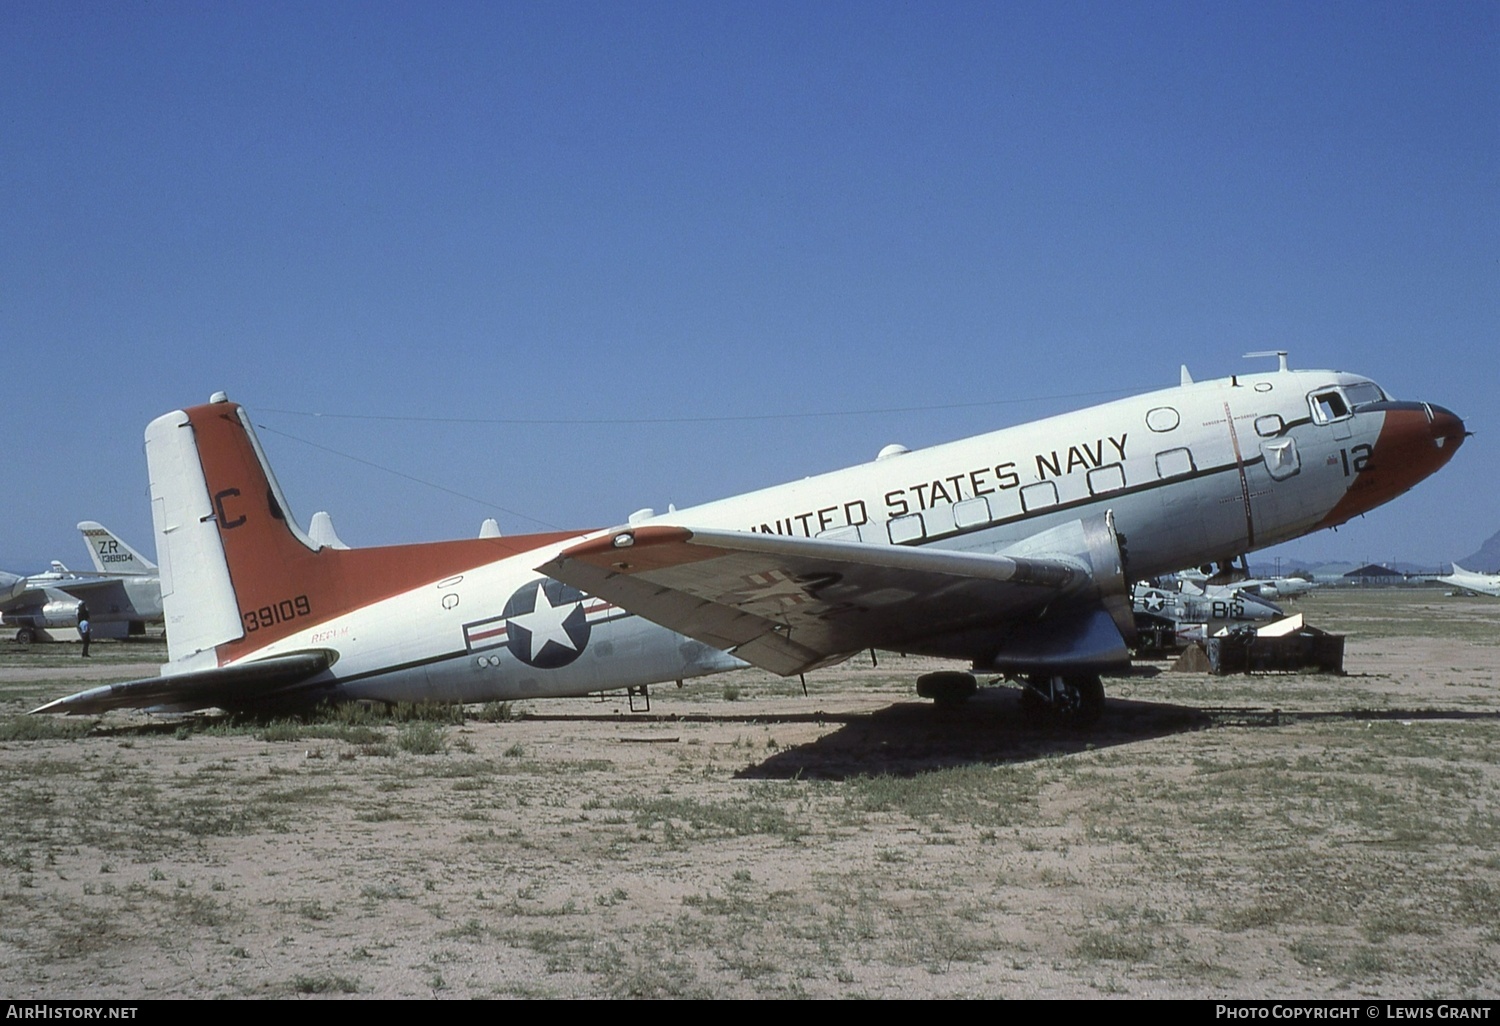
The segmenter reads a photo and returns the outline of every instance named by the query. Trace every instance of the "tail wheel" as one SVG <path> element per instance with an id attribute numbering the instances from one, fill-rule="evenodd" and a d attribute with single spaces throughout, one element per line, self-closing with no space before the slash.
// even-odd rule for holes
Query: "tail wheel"
<path id="1" fill-rule="evenodd" d="M 1059 676 L 1035 675 L 1027 678 L 1022 694 L 1022 705 L 1029 713 L 1040 714 L 1058 723 L 1073 726 L 1085 726 L 1096 722 L 1103 713 L 1105 697 L 1102 681 L 1098 676 Z"/>

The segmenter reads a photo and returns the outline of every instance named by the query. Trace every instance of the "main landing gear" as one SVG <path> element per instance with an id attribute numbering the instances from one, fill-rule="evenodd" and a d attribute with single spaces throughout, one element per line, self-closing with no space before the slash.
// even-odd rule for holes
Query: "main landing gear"
<path id="1" fill-rule="evenodd" d="M 1096 676 L 1031 675 L 1024 679 L 1021 697 L 1023 709 L 1031 715 L 1064 725 L 1081 726 L 1093 724 L 1101 717 L 1104 705 L 1104 690 L 1101 678 Z"/>
<path id="2" fill-rule="evenodd" d="M 1096 675 L 1031 675 L 1021 680 L 1021 703 L 1024 713 L 1037 720 L 1067 726 L 1087 726 L 1097 721 L 1102 714 L 1105 698 L 1102 680 Z M 917 692 L 920 697 L 933 699 L 938 706 L 949 708 L 960 705 L 976 693 L 977 685 L 973 674 L 959 671 L 942 671 L 923 675 L 917 679 Z"/>

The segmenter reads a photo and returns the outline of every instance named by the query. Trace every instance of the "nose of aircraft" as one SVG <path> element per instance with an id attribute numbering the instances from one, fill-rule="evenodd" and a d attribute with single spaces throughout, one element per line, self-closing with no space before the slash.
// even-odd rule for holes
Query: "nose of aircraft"
<path id="1" fill-rule="evenodd" d="M 1429 419 L 1429 434 L 1437 448 L 1446 452 L 1448 459 L 1461 446 L 1467 435 L 1462 419 L 1446 408 L 1425 403 Z"/>
<path id="2" fill-rule="evenodd" d="M 1460 448 L 1467 435 L 1463 420 L 1446 408 L 1430 403 L 1393 403 L 1381 412 L 1384 418 L 1377 437 L 1365 463 L 1354 478 L 1345 495 L 1323 522 L 1328 526 L 1336 525 L 1391 500 L 1443 467 Z"/>

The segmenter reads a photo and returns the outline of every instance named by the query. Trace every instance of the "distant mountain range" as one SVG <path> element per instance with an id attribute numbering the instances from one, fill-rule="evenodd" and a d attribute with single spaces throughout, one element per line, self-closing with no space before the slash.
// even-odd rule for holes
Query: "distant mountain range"
<path id="1" fill-rule="evenodd" d="M 1282 559 L 1279 576 L 1306 576 L 1320 580 L 1340 577 L 1370 564 L 1363 562 L 1343 561 L 1321 562 Z M 1447 566 L 1438 567 L 1431 564 L 1420 564 L 1401 561 L 1374 563 L 1405 575 L 1428 575 L 1447 571 Z M 1250 564 L 1251 575 L 1257 577 L 1270 577 L 1277 576 L 1275 565 L 1258 563 L 1251 559 Z"/>
<path id="2" fill-rule="evenodd" d="M 1475 572 L 1490 573 L 1500 572 L 1500 532 L 1497 532 L 1485 541 L 1475 553 L 1458 561 L 1464 568 Z"/>
<path id="3" fill-rule="evenodd" d="M 1283 558 L 1278 572 L 1284 576 L 1306 574 L 1322 578 L 1339 576 L 1366 564 L 1353 562 L 1326 562 L 1288 560 Z M 1466 569 L 1483 573 L 1500 573 L 1500 531 L 1484 542 L 1477 551 L 1465 557 L 1461 557 L 1456 561 Z M 1403 574 L 1449 573 L 1449 567 L 1405 562 L 1392 562 L 1384 565 Z M 1251 575 L 1268 577 L 1277 575 L 1276 564 L 1259 562 L 1252 556 L 1250 563 Z"/>

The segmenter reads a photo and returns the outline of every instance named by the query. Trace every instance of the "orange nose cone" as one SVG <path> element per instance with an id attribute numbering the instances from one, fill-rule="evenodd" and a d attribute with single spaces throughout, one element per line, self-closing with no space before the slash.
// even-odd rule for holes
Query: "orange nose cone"
<path id="1" fill-rule="evenodd" d="M 1463 443 L 1466 433 L 1463 420 L 1445 408 L 1422 403 L 1399 403 L 1383 411 L 1384 421 L 1372 450 L 1344 496 L 1324 520 L 1324 526 L 1335 526 L 1393 499 L 1447 464 Z"/>
<path id="2" fill-rule="evenodd" d="M 1438 464 L 1440 466 L 1446 463 L 1463 443 L 1467 435 L 1463 421 L 1456 415 L 1445 408 L 1437 406 L 1429 406 L 1433 418 L 1428 428 L 1436 446 L 1446 454 Z"/>

